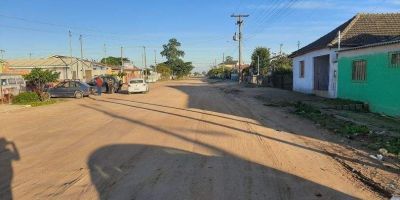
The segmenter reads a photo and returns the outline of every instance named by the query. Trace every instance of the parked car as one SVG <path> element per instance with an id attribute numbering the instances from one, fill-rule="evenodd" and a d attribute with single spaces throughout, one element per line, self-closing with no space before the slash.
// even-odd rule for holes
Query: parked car
<path id="1" fill-rule="evenodd" d="M 102 92 L 109 92 L 110 90 L 111 89 L 112 92 L 118 92 L 120 88 L 121 87 L 120 82 L 116 77 L 108 75 L 103 75 L 99 76 L 103 81 Z M 95 87 L 96 87 L 96 84 L 95 79 L 93 79 L 88 82 L 88 85 Z M 110 88 L 109 89 L 108 83 L 111 82 L 112 88 Z"/>
<path id="2" fill-rule="evenodd" d="M 128 93 L 145 93 L 149 92 L 149 86 L 143 78 L 137 78 L 130 80 L 128 86 Z"/>
<path id="3" fill-rule="evenodd" d="M 77 80 L 64 80 L 64 81 L 56 85 L 55 87 L 47 89 L 47 91 L 50 95 L 52 97 L 74 97 L 78 99 L 89 96 L 93 91 L 93 88 L 89 85 L 81 81 Z"/>

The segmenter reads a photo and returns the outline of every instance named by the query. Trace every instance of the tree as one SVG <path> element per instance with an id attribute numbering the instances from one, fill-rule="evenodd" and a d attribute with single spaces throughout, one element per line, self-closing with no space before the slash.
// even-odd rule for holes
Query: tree
<path id="1" fill-rule="evenodd" d="M 225 68 L 222 66 L 217 66 L 219 67 L 214 67 L 208 71 L 207 76 L 211 78 L 229 78 L 229 76 L 232 70 L 231 68 Z"/>
<path id="2" fill-rule="evenodd" d="M 163 45 L 163 49 L 165 50 L 159 53 L 169 61 L 180 59 L 180 57 L 184 57 L 185 54 L 184 51 L 178 49 L 181 47 L 181 43 L 176 40 L 178 39 L 173 38 L 169 40 L 168 44 Z"/>
<path id="3" fill-rule="evenodd" d="M 273 60 L 271 62 L 271 67 L 273 71 L 273 72 L 278 73 L 291 73 L 292 71 L 292 59 L 287 56 L 289 55 L 285 54 L 282 54 L 278 56 Z"/>
<path id="4" fill-rule="evenodd" d="M 161 79 L 167 80 L 169 79 L 171 75 L 171 71 L 170 67 L 163 63 L 159 64 L 158 64 L 156 68 L 157 73 L 161 74 Z"/>
<path id="5" fill-rule="evenodd" d="M 119 57 L 114 57 L 110 56 L 106 58 L 102 58 L 101 61 L 101 63 L 108 65 L 116 66 L 120 66 L 122 65 L 121 60 L 121 58 Z M 129 62 L 131 61 L 127 58 L 123 58 L 123 61 L 125 62 Z"/>
<path id="6" fill-rule="evenodd" d="M 259 56 L 260 70 L 260 74 L 264 74 L 270 71 L 270 51 L 268 48 L 262 47 L 257 47 L 253 52 L 251 58 L 252 61 L 250 67 L 252 68 L 253 72 L 256 72 L 257 74 L 258 64 L 258 58 Z"/>
<path id="7" fill-rule="evenodd" d="M 236 62 L 234 61 L 232 56 L 226 56 L 224 63 L 225 64 L 236 64 Z"/>
<path id="8" fill-rule="evenodd" d="M 184 58 L 185 52 L 178 49 L 181 47 L 181 43 L 176 40 L 178 39 L 173 38 L 169 40 L 168 44 L 163 45 L 163 49 L 164 49 L 160 54 L 167 59 L 167 61 L 163 63 L 170 68 L 172 72 L 172 74 L 177 76 L 179 78 L 189 75 L 192 69 L 194 68 L 191 62 L 185 62 L 180 58 Z"/>
<path id="9" fill-rule="evenodd" d="M 34 87 L 36 92 L 42 101 L 47 100 L 48 96 L 44 94 L 44 89 L 46 84 L 48 83 L 57 81 L 59 78 L 60 73 L 49 70 L 44 70 L 40 68 L 33 68 L 29 74 L 23 76 L 25 80 L 26 80 L 31 83 Z"/>

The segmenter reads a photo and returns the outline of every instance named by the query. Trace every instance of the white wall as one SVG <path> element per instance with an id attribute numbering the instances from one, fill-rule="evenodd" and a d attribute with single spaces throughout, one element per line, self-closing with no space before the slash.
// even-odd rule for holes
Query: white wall
<path id="1" fill-rule="evenodd" d="M 331 49 L 325 48 L 327 49 L 318 50 L 293 58 L 293 90 L 296 91 L 308 94 L 314 94 L 314 57 L 326 55 L 330 54 L 330 60 L 329 81 L 329 85 L 328 96 L 332 98 L 336 97 L 336 93 L 337 88 L 336 83 L 336 78 L 334 75 L 334 71 L 337 70 L 337 64 L 333 62 L 336 57 L 336 49 Z M 304 61 L 305 69 L 304 78 L 300 78 L 300 61 Z"/>

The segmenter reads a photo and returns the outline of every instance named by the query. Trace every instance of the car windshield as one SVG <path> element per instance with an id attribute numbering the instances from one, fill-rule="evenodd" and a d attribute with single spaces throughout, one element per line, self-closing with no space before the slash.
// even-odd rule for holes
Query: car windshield
<path id="1" fill-rule="evenodd" d="M 131 80 L 130 82 L 131 84 L 142 83 L 145 81 L 141 80 Z"/>

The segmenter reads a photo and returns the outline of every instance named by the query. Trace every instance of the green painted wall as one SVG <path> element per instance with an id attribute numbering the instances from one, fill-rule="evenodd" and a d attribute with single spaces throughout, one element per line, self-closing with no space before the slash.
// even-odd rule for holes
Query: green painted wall
<path id="1" fill-rule="evenodd" d="M 339 59 L 338 74 L 338 98 L 356 100 L 369 103 L 371 111 L 385 114 L 393 116 L 400 116 L 400 67 L 395 68 L 390 67 L 389 54 L 388 52 L 384 53 L 378 53 L 353 57 L 344 57 Z M 358 59 L 367 60 L 367 77 L 366 81 L 360 82 L 352 81 L 352 64 L 354 60 L 360 60 Z"/>

